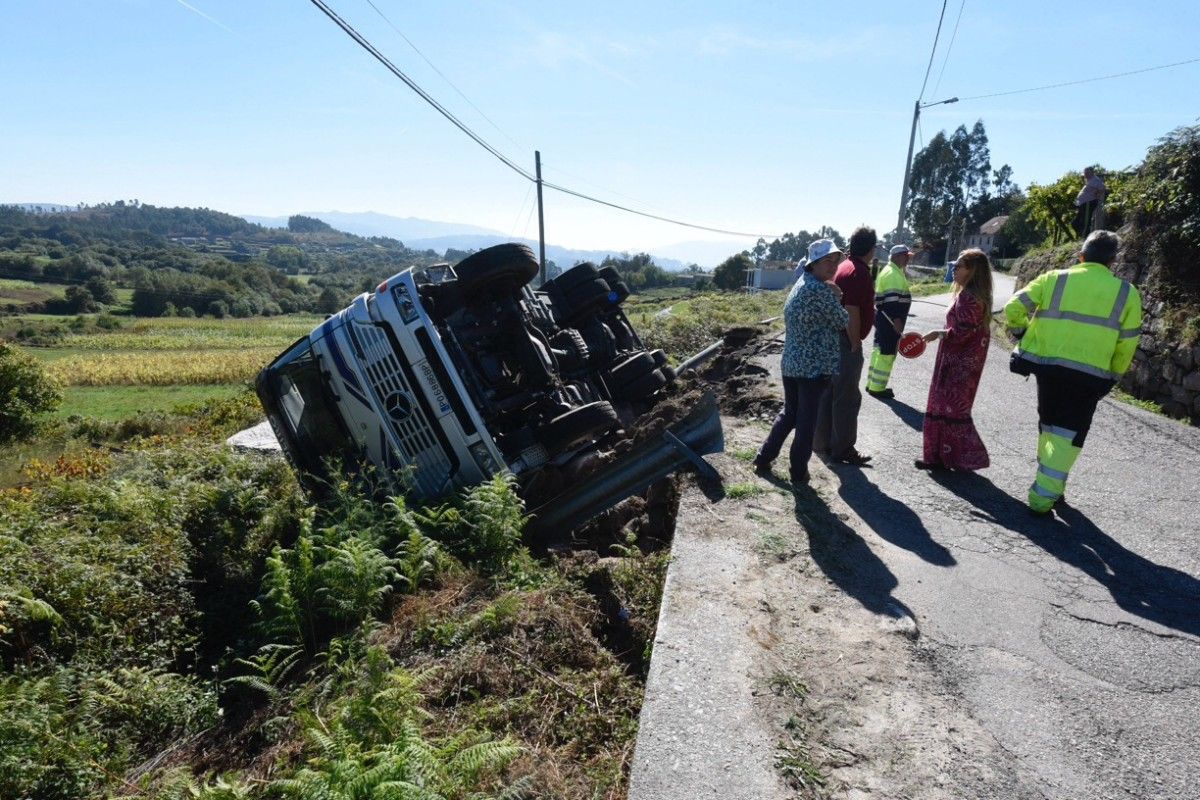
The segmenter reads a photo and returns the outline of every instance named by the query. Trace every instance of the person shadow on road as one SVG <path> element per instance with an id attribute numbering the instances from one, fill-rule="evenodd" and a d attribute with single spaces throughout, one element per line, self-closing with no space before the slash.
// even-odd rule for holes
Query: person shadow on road
<path id="1" fill-rule="evenodd" d="M 795 518 L 809 538 L 809 551 L 815 563 L 842 591 L 854 598 L 869 611 L 898 620 L 905 619 L 915 620 L 912 610 L 891 594 L 899 582 L 883 562 L 854 530 L 834 514 L 822 498 L 810 486 L 800 485 L 792 488 L 795 500 Z"/>
<path id="2" fill-rule="evenodd" d="M 1029 516 L 1025 504 L 1006 493 L 979 473 L 932 473 L 934 479 L 978 509 L 980 518 L 1019 534 L 1062 562 L 1078 569 L 1106 588 L 1120 608 L 1136 616 L 1184 633 L 1200 636 L 1200 579 L 1174 568 L 1157 564 L 1121 545 L 1078 510 L 1065 505 L 1056 509 L 1056 516 L 1037 518 Z"/>
<path id="3" fill-rule="evenodd" d="M 839 495 L 879 537 L 918 556 L 934 566 L 950 567 L 958 563 L 948 549 L 932 538 L 921 519 L 908 505 L 885 494 L 858 469 L 835 469 L 836 474 L 840 480 Z"/>

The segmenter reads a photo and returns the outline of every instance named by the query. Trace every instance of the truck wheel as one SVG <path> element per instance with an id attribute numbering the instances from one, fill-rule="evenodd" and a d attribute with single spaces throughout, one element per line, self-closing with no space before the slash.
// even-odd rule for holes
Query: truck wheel
<path id="1" fill-rule="evenodd" d="M 599 279 L 596 279 L 579 284 L 565 292 L 566 307 L 568 320 L 579 320 L 595 312 L 611 306 L 612 302 L 611 291 L 607 283 Z"/>
<path id="2" fill-rule="evenodd" d="M 599 269 L 599 277 L 607 283 L 612 291 L 616 293 L 617 297 L 617 303 L 621 303 L 630 295 L 630 291 L 627 285 L 623 282 L 619 273 L 612 265 Z"/>
<path id="3" fill-rule="evenodd" d="M 660 367 L 666 366 L 668 362 L 668 359 L 665 353 L 662 349 L 656 349 L 649 352 L 656 364 Z"/>
<path id="4" fill-rule="evenodd" d="M 468 256 L 457 264 L 454 268 L 461 291 L 468 294 L 475 294 L 487 287 L 516 289 L 529 283 L 539 272 L 539 263 L 529 248 L 522 244 L 509 243 L 490 247 Z"/>
<path id="5" fill-rule="evenodd" d="M 664 365 L 659 369 L 666 379 L 668 384 L 673 384 L 677 379 L 677 371 L 672 366 Z"/>
<path id="6" fill-rule="evenodd" d="M 621 387 L 615 394 L 623 399 L 634 400 L 641 400 L 660 390 L 667 385 L 668 380 L 662 371 L 657 369 L 644 375 Z"/>
<path id="7" fill-rule="evenodd" d="M 610 369 L 605 377 L 606 383 L 611 391 L 615 392 L 620 388 L 656 370 L 658 366 L 650 353 L 643 351 L 632 356 L 619 363 Z"/>
<path id="8" fill-rule="evenodd" d="M 599 271 L 592 263 L 584 262 L 564 271 L 554 279 L 554 285 L 565 295 L 576 286 L 599 278 Z"/>
<path id="9" fill-rule="evenodd" d="M 613 406 L 605 401 L 597 401 L 570 410 L 552 419 L 538 432 L 537 437 L 552 457 L 611 430 L 619 426 L 619 418 Z"/>

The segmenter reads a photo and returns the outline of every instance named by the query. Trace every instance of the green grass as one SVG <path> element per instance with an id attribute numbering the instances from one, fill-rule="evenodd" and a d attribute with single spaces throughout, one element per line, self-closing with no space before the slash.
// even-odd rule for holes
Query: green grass
<path id="1" fill-rule="evenodd" d="M 116 421 L 136 415 L 139 411 L 154 412 L 165 412 L 215 399 L 228 399 L 245 390 L 245 386 L 240 384 L 226 385 L 117 386 L 83 386 L 67 387 L 64 391 L 64 401 L 56 415 L 63 418 L 74 416 Z"/>
<path id="2" fill-rule="evenodd" d="M 1114 388 L 1111 394 L 1114 399 L 1125 404 L 1133 406 L 1162 416 L 1166 416 L 1161 405 L 1152 401 L 1140 399 L 1118 388 Z"/>
<path id="3" fill-rule="evenodd" d="M 941 294 L 951 291 L 952 285 L 939 280 L 929 281 L 915 282 L 910 285 L 910 293 L 915 297 L 927 296 Z"/>
<path id="4" fill-rule="evenodd" d="M 757 450 L 753 448 L 738 448 L 730 451 L 730 455 L 739 460 L 745 462 L 752 462 L 757 454 Z"/>
<path id="5" fill-rule="evenodd" d="M 63 297 L 66 287 L 60 284 L 40 283 L 15 279 L 0 279 L 0 308 L 22 307 L 32 303 L 39 303 L 50 299 Z"/>
<path id="6" fill-rule="evenodd" d="M 762 486 L 756 483 L 738 483 L 727 486 L 725 492 L 727 497 L 734 499 L 739 499 L 758 496 L 765 494 L 767 490 Z"/>

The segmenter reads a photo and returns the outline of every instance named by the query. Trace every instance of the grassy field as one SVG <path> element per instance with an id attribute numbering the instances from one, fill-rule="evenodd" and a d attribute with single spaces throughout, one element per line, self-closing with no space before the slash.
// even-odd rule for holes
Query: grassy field
<path id="1" fill-rule="evenodd" d="M 37 283 L 16 279 L 0 278 L 0 309 L 18 309 L 23 308 L 33 303 L 39 303 L 52 299 L 61 299 L 64 295 L 66 286 L 61 284 L 45 283 Z"/>
<path id="2" fill-rule="evenodd" d="M 67 418 L 76 416 L 113 421 L 129 418 L 141 412 L 170 412 L 180 408 L 193 406 L 214 399 L 226 399 L 234 396 L 245 389 L 245 384 L 201 384 L 197 385 L 175 385 L 153 386 L 140 385 L 120 386 L 69 386 L 64 393 L 64 401 L 58 412 L 58 417 Z"/>
<path id="3" fill-rule="evenodd" d="M 315 315 L 244 319 L 178 318 L 142 319 L 118 319 L 118 327 L 108 330 L 96 328 L 94 315 L 85 315 L 83 325 L 74 318 L 27 314 L 4 319 L 4 327 L 10 331 L 31 325 L 54 333 L 51 346 L 28 346 L 23 349 L 45 364 L 47 371 L 64 385 L 64 401 L 57 415 L 63 418 L 75 416 L 105 420 L 120 420 L 141 411 L 164 412 L 213 399 L 225 399 L 245 389 L 261 368 L 293 342 L 310 331 L 322 319 Z"/>

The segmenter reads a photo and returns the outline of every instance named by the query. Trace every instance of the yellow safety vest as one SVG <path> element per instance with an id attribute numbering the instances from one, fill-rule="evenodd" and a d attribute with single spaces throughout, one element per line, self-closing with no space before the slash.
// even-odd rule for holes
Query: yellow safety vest
<path id="1" fill-rule="evenodd" d="M 881 309 L 894 319 L 897 315 L 907 316 L 911 302 L 911 296 L 909 283 L 902 268 L 890 261 L 879 273 L 875 282 L 875 305 L 877 309 Z"/>
<path id="2" fill-rule="evenodd" d="M 1037 365 L 1062 367 L 1107 380 L 1117 381 L 1129 368 L 1140 336 L 1142 312 L 1140 293 L 1133 285 L 1112 275 L 1107 266 L 1092 262 L 1084 262 L 1069 268 L 1041 274 L 1009 300 L 1005 307 L 1008 327 L 1019 333 L 1024 332 L 1015 350 L 1022 358 Z"/>

